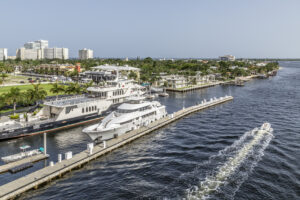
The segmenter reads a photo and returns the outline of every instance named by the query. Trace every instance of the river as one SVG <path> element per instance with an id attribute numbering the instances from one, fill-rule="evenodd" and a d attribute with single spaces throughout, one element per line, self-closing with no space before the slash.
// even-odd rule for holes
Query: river
<path id="1" fill-rule="evenodd" d="M 218 86 L 186 93 L 170 93 L 170 97 L 157 99 L 166 106 L 169 113 L 194 104 L 208 98 L 229 95 L 234 96 L 234 100 L 185 117 L 180 120 L 120 148 L 92 162 L 80 169 L 76 170 L 53 182 L 36 190 L 30 191 L 22 195 L 19 199 L 143 199 L 197 199 L 197 192 L 203 182 L 208 180 L 224 162 L 225 158 L 234 155 L 237 141 L 243 142 L 240 137 L 265 122 L 270 122 L 274 130 L 272 139 L 262 148 L 257 147 L 233 173 L 218 190 L 211 192 L 208 197 L 214 199 L 300 199 L 300 62 L 281 62 L 277 76 L 266 79 L 257 79 L 247 82 L 244 87 L 226 86 Z M 80 131 L 83 127 L 75 128 L 47 135 L 48 151 L 51 156 L 50 160 L 57 161 L 57 154 L 66 152 L 70 150 L 77 153 L 85 149 L 90 139 Z M 0 143 L 0 156 L 19 151 L 16 147 L 25 144 L 35 147 L 41 147 L 43 139 L 42 135 L 29 137 Z M 31 168 L 19 173 L 12 175 L 8 173 L 0 175 L 0 181 L 1 185 L 43 167 L 48 162 L 42 161 Z"/>

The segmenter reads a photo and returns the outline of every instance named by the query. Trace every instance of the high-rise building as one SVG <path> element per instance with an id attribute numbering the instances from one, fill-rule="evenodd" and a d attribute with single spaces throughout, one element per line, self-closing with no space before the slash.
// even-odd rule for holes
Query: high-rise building
<path id="1" fill-rule="evenodd" d="M 93 50 L 84 48 L 85 49 L 79 50 L 79 59 L 83 60 L 86 59 L 92 59 L 93 57 Z"/>
<path id="2" fill-rule="evenodd" d="M 68 49 L 66 48 L 48 48 L 48 41 L 46 40 L 39 40 L 32 42 L 28 42 L 23 45 L 25 46 L 17 50 L 17 54 L 16 56 L 22 60 L 30 59 L 34 60 L 41 59 L 68 59 L 69 57 Z"/>
<path id="3" fill-rule="evenodd" d="M 24 44 L 25 49 L 41 49 L 48 48 L 48 41 L 46 40 L 38 40 L 34 42 L 28 42 Z"/>
<path id="4" fill-rule="evenodd" d="M 68 59 L 69 57 L 69 53 L 68 48 L 59 48 L 53 47 L 55 48 L 47 48 L 43 49 L 43 58 L 48 59 Z"/>
<path id="5" fill-rule="evenodd" d="M 22 60 L 38 60 L 43 58 L 43 53 L 42 49 L 27 49 L 23 47 L 24 48 L 21 48 L 17 49 L 16 56 L 16 57 L 21 59 Z"/>
<path id="6" fill-rule="evenodd" d="M 0 48 L 0 61 L 6 60 L 8 56 L 7 53 L 7 49 L 5 48 Z"/>

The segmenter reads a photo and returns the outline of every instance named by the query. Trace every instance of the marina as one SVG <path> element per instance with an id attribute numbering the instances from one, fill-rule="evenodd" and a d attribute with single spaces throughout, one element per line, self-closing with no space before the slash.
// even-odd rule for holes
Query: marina
<path id="1" fill-rule="evenodd" d="M 60 177 L 64 174 L 73 170 L 74 169 L 79 168 L 93 160 L 112 151 L 145 135 L 192 113 L 233 100 L 233 96 L 227 96 L 223 97 L 217 98 L 212 98 L 208 101 L 204 100 L 199 104 L 186 108 L 171 114 L 152 123 L 138 129 L 131 131 L 116 138 L 95 145 L 91 144 L 87 144 L 88 149 L 72 156 L 72 151 L 65 154 L 65 159 L 61 161 L 61 153 L 59 156 L 58 163 L 54 164 L 53 162 L 50 162 L 50 166 L 41 169 L 18 179 L 1 186 L 0 189 L 0 199 L 7 199 L 14 198 L 19 195 L 31 189 L 36 189 L 42 184 L 49 182 L 54 179 Z"/>

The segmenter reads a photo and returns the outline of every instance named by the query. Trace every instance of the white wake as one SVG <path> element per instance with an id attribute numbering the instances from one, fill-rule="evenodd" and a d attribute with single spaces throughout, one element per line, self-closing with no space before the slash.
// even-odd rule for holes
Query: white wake
<path id="1" fill-rule="evenodd" d="M 208 173 L 207 174 L 205 180 L 201 181 L 200 184 L 189 189 L 187 191 L 186 199 L 192 200 L 197 199 L 206 199 L 214 196 L 215 198 L 218 197 L 221 199 L 232 199 L 235 193 L 239 188 L 242 183 L 247 179 L 248 175 L 261 159 L 264 151 L 270 142 L 273 137 L 272 129 L 268 130 L 263 130 L 256 128 L 253 131 L 247 132 L 236 141 L 230 146 L 219 152 L 219 154 L 211 157 L 207 164 L 209 166 L 217 163 L 217 167 Z"/>

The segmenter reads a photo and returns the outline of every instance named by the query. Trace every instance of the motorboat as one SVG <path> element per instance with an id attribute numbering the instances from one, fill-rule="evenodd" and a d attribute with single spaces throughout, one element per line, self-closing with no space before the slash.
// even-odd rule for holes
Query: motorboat
<path id="1" fill-rule="evenodd" d="M 140 127 L 149 125 L 149 124 L 166 116 L 167 114 L 165 106 L 160 104 L 158 101 L 145 101 L 145 97 L 131 97 L 127 102 L 120 105 L 117 110 L 112 112 L 107 116 L 99 123 L 88 127 L 82 130 L 87 134 L 92 140 L 103 141 L 118 137 L 118 136 L 122 135 L 127 132 L 140 128 Z"/>

